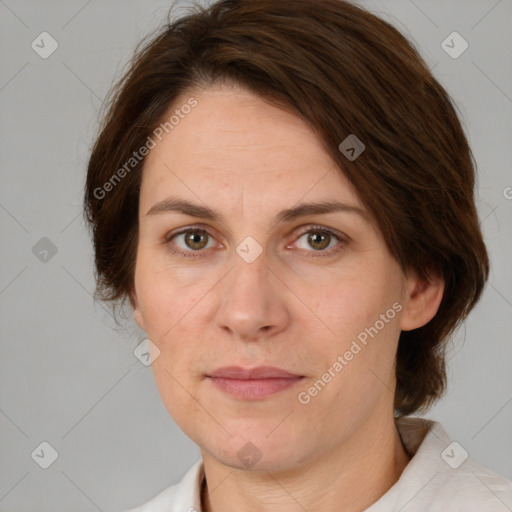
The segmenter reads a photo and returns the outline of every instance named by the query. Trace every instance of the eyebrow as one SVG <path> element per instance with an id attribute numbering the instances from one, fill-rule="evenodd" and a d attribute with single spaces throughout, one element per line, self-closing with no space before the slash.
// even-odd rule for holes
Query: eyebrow
<path id="1" fill-rule="evenodd" d="M 324 201 L 312 203 L 302 203 L 290 208 L 283 210 L 276 215 L 274 220 L 276 223 L 287 222 L 303 217 L 311 215 L 319 215 L 340 212 L 356 214 L 362 216 L 365 220 L 369 220 L 369 216 L 367 211 L 357 206 L 334 201 Z M 179 213 L 214 222 L 220 222 L 225 224 L 225 219 L 220 213 L 204 205 L 196 204 L 184 199 L 169 197 L 153 205 L 145 215 L 153 215 L 165 213 Z"/>

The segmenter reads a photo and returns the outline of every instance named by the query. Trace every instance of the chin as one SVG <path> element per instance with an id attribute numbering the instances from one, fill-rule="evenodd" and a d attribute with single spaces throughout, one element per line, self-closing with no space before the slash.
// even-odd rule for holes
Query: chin
<path id="1" fill-rule="evenodd" d="M 267 428 L 269 423 L 265 423 L 265 428 L 260 431 L 256 428 L 251 429 L 254 435 L 236 433 L 227 426 L 228 430 L 232 433 L 232 437 L 223 436 L 219 439 L 208 439 L 198 440 L 202 450 L 208 452 L 210 456 L 222 464 L 235 469 L 258 471 L 280 471 L 294 469 L 304 463 L 308 457 L 304 450 L 305 446 L 303 441 L 297 439 L 284 429 L 279 433 L 275 431 L 268 435 L 276 425 L 275 420 L 271 429 Z"/>
<path id="2" fill-rule="evenodd" d="M 259 472 L 272 472 L 292 470 L 300 466 L 300 461 L 297 460 L 297 454 L 268 452 L 265 448 L 261 450 L 248 441 L 242 448 L 234 452 L 227 453 L 224 448 L 220 453 L 210 452 L 210 455 L 220 463 L 234 469 Z"/>

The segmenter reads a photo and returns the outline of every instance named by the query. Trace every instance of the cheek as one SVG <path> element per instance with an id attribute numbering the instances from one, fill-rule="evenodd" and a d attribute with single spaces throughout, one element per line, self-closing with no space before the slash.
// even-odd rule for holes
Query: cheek
<path id="1" fill-rule="evenodd" d="M 192 328 L 194 323 L 190 320 L 194 314 L 194 310 L 211 286 L 203 273 L 189 269 L 179 269 L 171 267 L 161 255 L 153 256 L 149 250 L 139 252 L 135 276 L 135 282 L 140 310 L 148 337 L 154 340 L 159 345 L 169 338 L 174 338 L 178 330 L 180 335 Z"/>
<path id="2" fill-rule="evenodd" d="M 160 353 L 152 365 L 156 384 L 168 409 L 179 410 L 182 399 L 190 406 L 187 393 L 183 394 L 183 385 L 189 392 L 194 393 L 198 370 L 204 367 L 211 349 L 204 346 L 205 307 L 208 303 L 208 293 L 216 282 L 197 272 L 184 272 L 161 265 L 156 265 L 154 259 L 149 266 L 144 264 L 151 260 L 142 258 L 136 273 L 137 294 L 147 336 L 158 348 Z"/>
<path id="3" fill-rule="evenodd" d="M 158 348 L 159 354 L 151 365 L 155 383 L 163 403 L 169 413 L 178 424 L 183 426 L 187 425 L 187 417 L 200 412 L 195 398 L 197 382 L 195 371 L 204 356 L 199 347 L 201 327 L 199 326 L 198 317 L 201 313 L 201 300 L 209 288 L 201 278 L 186 279 L 176 271 L 162 266 L 158 267 L 153 259 L 150 265 L 145 265 L 146 260 L 142 257 L 136 272 L 137 294 L 144 322 L 146 335 Z"/>
<path id="4" fill-rule="evenodd" d="M 383 259 L 379 267 L 378 261 L 370 267 L 346 268 L 336 275 L 322 276 L 318 275 L 315 286 L 301 291 L 309 299 L 307 303 L 321 321 L 313 320 L 319 326 L 318 333 L 323 332 L 323 342 L 311 347 L 312 353 L 316 353 L 316 360 L 323 363 L 317 368 L 323 372 L 329 370 L 342 378 L 332 379 L 337 383 L 330 387 L 333 394 L 342 389 L 346 394 L 342 401 L 367 393 L 371 394 L 375 387 L 382 386 L 379 379 L 387 383 L 392 379 L 397 340 L 400 332 L 399 323 L 401 305 L 400 284 L 400 274 L 391 262 L 387 263 Z M 338 361 L 338 372 L 331 368 Z M 310 334 L 314 325 L 310 325 Z M 340 363 L 338 356 L 342 358 Z"/>
<path id="5" fill-rule="evenodd" d="M 357 268 L 345 268 L 338 273 L 317 274 L 306 281 L 301 276 L 301 283 L 297 283 L 297 295 L 304 297 L 304 302 L 313 314 L 312 318 L 320 324 L 328 328 L 332 335 L 343 342 L 353 338 L 360 332 L 373 324 L 379 319 L 379 315 L 385 313 L 392 305 L 397 296 L 393 291 L 393 287 L 379 276 L 375 269 L 372 274 L 363 267 Z"/>

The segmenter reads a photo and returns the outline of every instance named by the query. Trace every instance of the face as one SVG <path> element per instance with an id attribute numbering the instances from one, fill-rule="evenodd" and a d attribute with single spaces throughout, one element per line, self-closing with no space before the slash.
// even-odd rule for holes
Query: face
<path id="1" fill-rule="evenodd" d="M 169 115 L 192 98 L 197 102 L 148 154 L 144 165 L 139 208 L 139 237 L 132 304 L 136 321 L 154 345 L 152 369 L 162 401 L 177 424 L 207 455 L 228 466 L 243 468 L 259 457 L 258 469 L 273 470 L 298 467 L 346 446 L 365 426 L 393 414 L 394 362 L 400 330 L 416 327 L 428 321 L 437 308 L 420 307 L 414 302 L 421 293 L 414 278 L 405 276 L 387 249 L 382 236 L 346 178 L 322 146 L 321 141 L 302 119 L 271 105 L 242 88 L 224 86 L 186 93 L 179 98 Z"/>

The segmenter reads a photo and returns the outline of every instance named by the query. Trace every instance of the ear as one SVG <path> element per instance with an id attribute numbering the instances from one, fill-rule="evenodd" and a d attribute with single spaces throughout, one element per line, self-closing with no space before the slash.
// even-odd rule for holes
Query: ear
<path id="1" fill-rule="evenodd" d="M 145 328 L 141 311 L 139 304 L 138 298 L 134 286 L 129 294 L 129 298 L 133 311 L 134 318 L 137 324 L 141 329 L 145 331 Z"/>
<path id="2" fill-rule="evenodd" d="M 401 319 L 400 326 L 402 330 L 407 331 L 421 327 L 428 323 L 436 314 L 442 299 L 445 285 L 443 277 L 439 275 L 430 275 L 428 280 L 421 279 L 413 273 L 407 277 L 407 294 Z"/>

